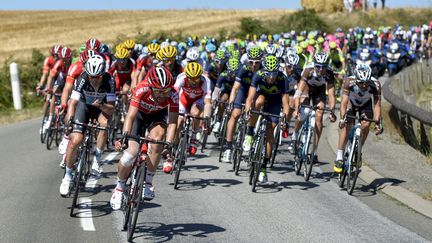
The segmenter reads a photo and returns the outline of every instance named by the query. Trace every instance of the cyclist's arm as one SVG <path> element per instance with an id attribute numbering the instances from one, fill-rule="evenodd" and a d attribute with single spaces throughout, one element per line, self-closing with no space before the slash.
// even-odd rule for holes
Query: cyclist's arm
<path id="1" fill-rule="evenodd" d="M 39 87 L 42 87 L 45 83 L 45 81 L 47 78 L 49 70 L 45 70 L 45 68 L 42 73 L 42 75 L 39 82 Z"/>
<path id="2" fill-rule="evenodd" d="M 240 89 L 241 83 L 236 81 L 234 84 L 230 94 L 229 102 L 230 104 L 234 102 L 239 89 Z"/>
<path id="3" fill-rule="evenodd" d="M 374 115 L 374 120 L 377 121 L 381 118 L 381 84 L 379 82 L 375 82 L 376 84 L 377 92 L 374 96 L 374 107 L 373 111 Z"/>
<path id="4" fill-rule="evenodd" d="M 79 101 L 75 99 L 71 99 L 70 104 L 68 108 L 67 115 L 69 117 L 73 117 L 75 115 L 76 107 Z"/>
<path id="5" fill-rule="evenodd" d="M 288 115 L 290 110 L 289 101 L 289 94 L 285 93 L 284 95 L 283 93 L 282 100 L 283 112 L 285 116 L 286 121 L 288 121 Z"/>
<path id="6" fill-rule="evenodd" d="M 66 107 L 67 106 L 67 102 L 70 94 L 71 93 L 73 88 L 73 84 L 72 84 L 68 82 L 66 82 L 62 92 L 61 99 L 61 105 L 62 107 Z"/>
<path id="7" fill-rule="evenodd" d="M 54 72 L 53 70 L 51 70 L 48 77 L 47 82 L 46 89 L 50 89 L 51 87 L 51 85 L 57 73 L 58 72 Z"/>
<path id="8" fill-rule="evenodd" d="M 138 107 L 137 107 L 130 105 L 126 117 L 123 128 L 123 134 L 130 134 L 132 127 L 134 121 L 137 115 L 138 111 Z"/>
<path id="9" fill-rule="evenodd" d="M 327 86 L 328 94 L 329 104 L 329 108 L 330 110 L 334 111 L 336 102 L 335 93 L 335 88 L 334 83 L 329 83 Z"/>
<path id="10" fill-rule="evenodd" d="M 174 140 L 176 135 L 177 129 L 178 112 L 169 112 L 168 119 L 168 125 L 167 130 L 166 141 L 170 143 L 173 143 Z"/>
<path id="11" fill-rule="evenodd" d="M 342 94 L 342 97 L 340 107 L 340 119 L 344 119 L 343 118 L 345 115 L 347 108 L 349 100 L 349 92 L 350 94 L 349 87 L 349 79 L 346 79 L 344 83 Z"/>
<path id="12" fill-rule="evenodd" d="M 245 105 L 245 111 L 249 111 L 251 109 L 254 99 L 254 98 L 256 94 L 256 87 L 250 86 L 248 93 L 248 94 Z"/>

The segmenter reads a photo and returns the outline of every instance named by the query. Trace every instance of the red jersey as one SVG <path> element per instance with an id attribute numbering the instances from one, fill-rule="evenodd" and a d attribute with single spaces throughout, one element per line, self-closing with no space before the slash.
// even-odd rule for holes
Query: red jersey
<path id="1" fill-rule="evenodd" d="M 136 64 L 134 60 L 132 59 L 127 59 L 127 64 L 123 67 L 122 68 L 116 59 L 111 65 L 108 72 L 109 73 L 113 76 L 115 76 L 116 86 L 116 90 L 118 90 L 126 83 L 130 82 L 132 78 L 131 76 L 132 72 L 136 72 Z"/>
<path id="2" fill-rule="evenodd" d="M 151 68 L 152 61 L 150 56 L 145 56 L 141 55 L 137 60 L 136 68 L 139 72 L 140 71 L 144 68 L 147 70 L 150 66 Z"/>
<path id="3" fill-rule="evenodd" d="M 178 112 L 179 108 L 178 99 L 178 94 L 173 88 L 170 92 L 170 97 L 166 99 L 161 104 L 153 98 L 153 94 L 146 77 L 143 81 L 138 84 L 133 93 L 133 96 L 130 105 L 138 108 L 140 112 L 147 114 L 152 114 L 169 107 L 169 112 Z"/>
<path id="4" fill-rule="evenodd" d="M 66 83 L 72 84 L 73 86 L 75 79 L 77 79 L 83 71 L 83 63 L 80 61 L 78 61 L 74 63 L 69 67 L 66 79 Z"/>
<path id="5" fill-rule="evenodd" d="M 55 63 L 54 57 L 53 56 L 50 56 L 46 57 L 44 61 L 43 70 L 44 72 L 49 70 L 52 69 Z"/>
<path id="6" fill-rule="evenodd" d="M 66 75 L 68 71 L 68 67 L 66 67 L 64 63 L 60 58 L 59 61 L 58 59 L 51 70 L 51 72 L 55 77 L 60 72 Z"/>

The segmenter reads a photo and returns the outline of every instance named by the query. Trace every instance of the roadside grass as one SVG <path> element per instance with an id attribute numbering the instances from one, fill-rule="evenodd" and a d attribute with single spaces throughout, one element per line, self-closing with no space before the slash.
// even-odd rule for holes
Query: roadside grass
<path id="1" fill-rule="evenodd" d="M 422 195 L 423 199 L 427 200 L 432 201 L 432 191 L 424 194 Z"/>
<path id="2" fill-rule="evenodd" d="M 2 126 L 15 123 L 20 121 L 27 120 L 42 116 L 42 108 L 40 107 L 33 107 L 35 108 L 30 108 L 19 110 L 15 110 L 9 109 L 11 110 L 5 110 L 0 112 L 0 126 Z"/>

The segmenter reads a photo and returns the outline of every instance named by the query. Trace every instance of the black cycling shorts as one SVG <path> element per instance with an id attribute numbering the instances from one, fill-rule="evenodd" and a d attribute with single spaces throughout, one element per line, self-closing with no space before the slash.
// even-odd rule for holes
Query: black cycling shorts
<path id="1" fill-rule="evenodd" d="M 160 125 L 165 128 L 167 127 L 168 109 L 166 108 L 164 109 L 152 114 L 147 114 L 139 111 L 133 123 L 132 129 L 131 131 L 131 135 L 140 136 L 145 136 L 148 129 L 149 133 L 151 129 L 158 125 Z M 139 142 L 136 139 L 131 138 L 129 139 L 135 141 Z"/>
<path id="2" fill-rule="evenodd" d="M 83 123 L 87 124 L 88 123 L 90 119 L 98 119 L 99 116 L 102 112 L 105 117 L 109 118 L 108 114 L 103 113 L 102 110 L 91 105 L 84 104 L 86 103 L 82 101 L 78 101 L 78 103 L 75 111 L 74 120 L 76 122 Z M 83 133 L 86 131 L 86 127 L 81 126 L 75 124 L 73 127 L 73 132 L 85 134 Z"/>
<path id="3" fill-rule="evenodd" d="M 353 116 L 354 116 L 358 113 L 360 117 L 366 116 L 369 119 L 373 119 L 373 114 L 372 99 L 371 99 L 362 106 L 354 106 L 350 100 L 347 109 L 347 114 Z M 354 119 L 350 118 L 347 119 L 348 123 L 354 123 Z"/>

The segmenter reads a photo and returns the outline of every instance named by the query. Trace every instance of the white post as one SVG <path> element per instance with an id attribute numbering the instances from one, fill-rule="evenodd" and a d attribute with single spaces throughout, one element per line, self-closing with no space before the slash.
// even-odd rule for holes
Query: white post
<path id="1" fill-rule="evenodd" d="M 20 84 L 18 72 L 18 65 L 14 62 L 10 64 L 10 69 L 11 83 L 13 99 L 14 104 L 14 108 L 17 110 L 21 110 L 22 108 L 21 95 L 20 88 Z"/>

